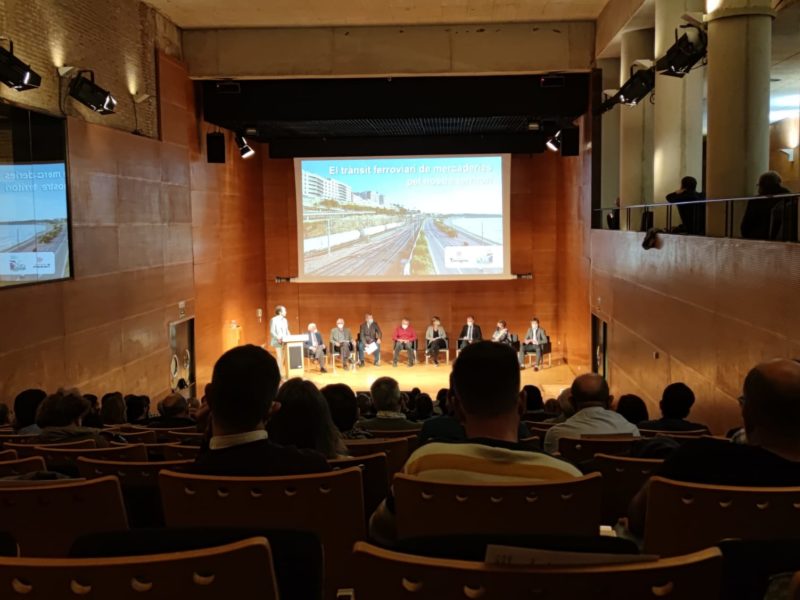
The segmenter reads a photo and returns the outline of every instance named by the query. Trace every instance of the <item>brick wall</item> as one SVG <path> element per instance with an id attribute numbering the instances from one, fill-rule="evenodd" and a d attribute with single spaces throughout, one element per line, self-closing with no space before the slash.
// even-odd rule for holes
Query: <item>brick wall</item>
<path id="1" fill-rule="evenodd" d="M 131 93 L 147 93 L 154 97 L 136 107 L 139 129 L 148 137 L 158 137 L 158 121 L 156 97 L 156 48 L 163 48 L 171 54 L 180 54 L 179 32 L 173 25 L 149 6 L 134 0 L 3 0 L 0 4 L 0 34 L 13 39 L 15 54 L 28 63 L 42 76 L 42 87 L 21 93 L 0 85 L 0 98 L 57 114 L 61 113 L 59 94 L 66 97 L 66 86 L 60 84 L 55 67 L 70 65 L 94 70 L 97 83 L 112 92 L 119 103 L 115 115 L 101 116 L 70 100 L 63 101 L 66 114 L 126 131 L 133 131 L 136 126 Z"/>

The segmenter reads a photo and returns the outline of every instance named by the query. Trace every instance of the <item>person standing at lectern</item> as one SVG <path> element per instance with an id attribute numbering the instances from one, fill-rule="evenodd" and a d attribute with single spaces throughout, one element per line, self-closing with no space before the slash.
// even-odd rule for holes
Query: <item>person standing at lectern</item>
<path id="1" fill-rule="evenodd" d="M 342 360 L 343 368 L 350 362 L 354 363 L 354 358 L 352 357 L 353 343 L 352 333 L 349 328 L 344 327 L 345 323 L 342 317 L 337 318 L 336 327 L 331 330 L 330 339 L 334 352 L 338 350 Z"/>
<path id="2" fill-rule="evenodd" d="M 275 315 L 270 322 L 270 345 L 275 351 L 282 381 L 286 381 L 286 369 L 283 339 L 289 335 L 288 322 L 286 318 L 287 311 L 284 305 L 277 305 L 275 308 Z"/>
<path id="3" fill-rule="evenodd" d="M 360 367 L 365 365 L 365 349 L 373 344 L 375 345 L 375 349 L 371 353 L 373 354 L 375 366 L 380 366 L 380 340 L 382 333 L 378 323 L 374 321 L 372 313 L 366 313 L 364 322 L 360 325 L 358 345 L 358 355 Z"/>
<path id="4" fill-rule="evenodd" d="M 325 366 L 325 353 L 326 351 L 323 339 L 321 335 L 317 330 L 317 327 L 315 323 L 309 323 L 308 328 L 308 334 L 307 338 L 304 342 L 306 353 L 309 356 L 316 359 L 320 367 L 321 373 L 327 373 Z"/>
<path id="5" fill-rule="evenodd" d="M 466 323 L 462 328 L 459 338 L 459 348 L 462 349 L 472 343 L 482 340 L 482 334 L 480 326 L 474 323 L 474 317 L 471 315 L 467 315 Z"/>
<path id="6" fill-rule="evenodd" d="M 400 325 L 396 327 L 392 338 L 394 343 L 393 367 L 397 367 L 400 352 L 405 349 L 408 357 L 408 366 L 411 367 L 415 364 L 415 354 L 414 345 L 417 339 L 416 334 L 408 318 L 403 318 Z"/>
<path id="7" fill-rule="evenodd" d="M 526 353 L 536 352 L 536 364 L 533 370 L 538 371 L 541 365 L 543 347 L 547 342 L 547 337 L 545 332 L 539 325 L 538 319 L 534 317 L 531 321 L 530 326 L 526 333 L 525 338 L 520 346 L 519 355 L 519 360 L 520 368 L 524 370 L 524 359 Z"/>

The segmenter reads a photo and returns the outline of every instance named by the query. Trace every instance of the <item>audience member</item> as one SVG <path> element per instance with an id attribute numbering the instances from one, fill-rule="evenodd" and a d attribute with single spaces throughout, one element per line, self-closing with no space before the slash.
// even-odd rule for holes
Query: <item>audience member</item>
<path id="1" fill-rule="evenodd" d="M 625 394 L 620 397 L 616 406 L 616 412 L 621 415 L 629 422 L 636 425 L 649 419 L 649 415 L 647 407 L 643 399 L 638 396 L 631 394 Z"/>
<path id="2" fill-rule="evenodd" d="M 187 427 L 196 425 L 196 423 L 189 415 L 189 404 L 186 398 L 182 394 L 174 393 L 169 395 L 158 404 L 159 417 L 149 420 L 148 427 L 166 429 Z"/>
<path id="3" fill-rule="evenodd" d="M 800 363 L 785 359 L 776 359 L 756 365 L 745 377 L 742 400 L 742 415 L 747 436 L 746 443 L 738 444 L 709 437 L 688 441 L 673 453 L 657 471 L 657 475 L 677 481 L 734 486 L 776 487 L 800 485 Z M 648 488 L 647 483 L 631 504 L 629 526 L 634 533 L 641 534 L 644 525 Z"/>
<path id="4" fill-rule="evenodd" d="M 408 420 L 401 410 L 401 394 L 397 381 L 389 377 L 382 377 L 375 380 L 371 387 L 371 394 L 377 413 L 374 418 L 363 420 L 361 424 L 364 429 L 371 431 L 394 430 L 404 430 L 421 429 L 421 424 Z"/>
<path id="5" fill-rule="evenodd" d="M 563 411 L 560 402 L 554 398 L 549 398 L 544 404 L 544 411 L 548 417 L 557 417 L 561 415 Z"/>
<path id="6" fill-rule="evenodd" d="M 211 437 L 208 450 L 200 454 L 189 470 L 196 473 L 215 475 L 246 476 L 277 476 L 328 471 L 330 467 L 323 456 L 313 451 L 283 447 L 268 438 L 265 423 L 277 407 L 273 402 L 277 393 L 281 375 L 276 361 L 265 349 L 252 345 L 234 347 L 221 356 L 214 366 L 211 382 L 207 389 L 207 398 L 211 413 Z"/>
<path id="7" fill-rule="evenodd" d="M 362 429 L 358 423 L 359 415 L 359 408 L 357 398 L 352 389 L 345 384 L 332 384 L 322 387 L 321 392 L 328 404 L 333 422 L 336 426 L 344 439 L 364 439 L 373 437 L 370 433 Z"/>
<path id="8" fill-rule="evenodd" d="M 95 441 L 97 447 L 108 447 L 108 442 L 100 433 L 98 429 L 82 426 L 82 419 L 90 410 L 90 403 L 75 390 L 62 390 L 47 397 L 39 406 L 37 411 L 36 422 L 41 430 L 36 441 L 43 443 L 63 443 L 91 439 Z"/>
<path id="9" fill-rule="evenodd" d="M 127 423 L 127 419 L 126 415 L 127 409 L 123 396 L 120 392 L 112 392 L 104 395 L 101 400 L 101 415 L 104 425 L 121 425 Z"/>
<path id="10" fill-rule="evenodd" d="M 544 410 L 544 403 L 541 391 L 537 386 L 529 384 L 522 387 L 526 400 L 526 408 L 524 416 L 524 420 L 535 421 L 542 421 L 548 416 Z"/>
<path id="11" fill-rule="evenodd" d="M 765 240 L 771 237 L 772 216 L 774 208 L 780 206 L 781 199 L 764 198 L 762 199 L 748 201 L 741 223 L 741 234 L 743 238 Z M 790 193 L 788 189 L 782 186 L 782 179 L 776 171 L 768 171 L 760 175 L 757 186 L 757 192 L 759 196 L 770 196 Z"/>
<path id="12" fill-rule="evenodd" d="M 695 401 L 695 396 L 692 390 L 684 383 L 678 382 L 669 385 L 665 388 L 659 405 L 663 416 L 659 420 L 645 421 L 639 424 L 640 429 L 663 431 L 689 431 L 708 430 L 707 426 L 688 421 L 687 418 Z"/>
<path id="13" fill-rule="evenodd" d="M 376 410 L 370 394 L 365 392 L 357 393 L 356 399 L 359 410 L 360 419 L 369 419 L 375 417 L 376 414 Z"/>
<path id="14" fill-rule="evenodd" d="M 570 479 L 581 475 L 580 471 L 570 464 L 540 452 L 529 450 L 518 443 L 520 417 L 525 407 L 525 399 L 520 389 L 520 376 L 516 352 L 511 347 L 490 342 L 478 342 L 464 348 L 455 362 L 452 373 L 455 412 L 466 430 L 467 438 L 463 443 L 446 443 L 432 442 L 418 449 L 410 456 L 403 469 L 404 473 L 435 481 L 488 483 L 495 482 L 511 483 Z M 393 510 L 393 501 L 390 496 L 376 511 L 370 521 L 370 535 L 380 543 L 390 544 L 395 537 Z"/>
<path id="15" fill-rule="evenodd" d="M 83 426 L 99 429 L 103 427 L 103 422 L 100 414 L 100 410 L 97 396 L 93 394 L 83 394 L 83 397 L 90 403 L 90 411 L 82 420 Z"/>
<path id="16" fill-rule="evenodd" d="M 585 374 L 577 377 L 571 387 L 571 402 L 576 410 L 575 414 L 562 423 L 557 424 L 550 428 L 545 436 L 544 449 L 551 453 L 558 451 L 558 440 L 563 437 L 579 438 L 584 435 L 640 435 L 637 427 L 629 422 L 621 415 L 609 409 L 613 397 L 609 393 L 608 385 L 604 378 L 596 374 Z"/>
<path id="17" fill-rule="evenodd" d="M 47 396 L 46 392 L 40 389 L 28 389 L 19 393 L 16 397 L 14 403 L 14 414 L 15 418 L 14 427 L 17 434 L 25 435 L 28 434 L 37 434 L 42 432 L 36 423 L 36 415 L 39 406 Z"/>
<path id="18" fill-rule="evenodd" d="M 126 414 L 127 422 L 133 424 L 146 424 L 149 411 L 149 399 L 145 396 L 129 394 L 124 399 L 126 406 Z"/>
<path id="19" fill-rule="evenodd" d="M 347 455 L 347 451 L 339 431 L 333 422 L 328 404 L 325 398 L 313 382 L 297 378 L 291 378 L 279 388 L 275 401 L 279 408 L 273 415 L 268 424 L 267 429 L 272 440 L 283 446 L 292 446 L 302 449 L 314 450 L 328 459 L 340 458 Z"/>
<path id="20" fill-rule="evenodd" d="M 564 388 L 560 393 L 557 399 L 559 406 L 559 411 L 557 416 L 546 420 L 547 423 L 561 423 L 565 421 L 575 414 L 575 409 L 571 400 L 571 388 Z"/>
<path id="21" fill-rule="evenodd" d="M 705 216 L 706 208 L 705 204 L 684 204 L 704 199 L 704 195 L 697 191 L 698 182 L 694 177 L 686 176 L 681 179 L 681 185 L 680 189 L 667 195 L 666 200 L 671 203 L 678 203 L 678 211 L 685 232 L 691 235 L 705 235 Z"/>
<path id="22" fill-rule="evenodd" d="M 446 388 L 442 388 L 437 391 L 436 397 L 436 403 L 435 407 L 434 412 L 440 415 L 450 414 L 449 412 L 447 399 L 448 401 L 449 390 Z"/>
<path id="23" fill-rule="evenodd" d="M 4 404 L 5 403 L 0 403 L 0 426 L 5 426 L 9 425 L 10 421 L 9 416 L 10 413 L 8 405 Z"/>
<path id="24" fill-rule="evenodd" d="M 416 403 L 414 411 L 410 416 L 411 419 L 418 422 L 423 422 L 433 417 L 433 402 L 429 394 L 425 393 L 421 393 L 416 398 Z"/>

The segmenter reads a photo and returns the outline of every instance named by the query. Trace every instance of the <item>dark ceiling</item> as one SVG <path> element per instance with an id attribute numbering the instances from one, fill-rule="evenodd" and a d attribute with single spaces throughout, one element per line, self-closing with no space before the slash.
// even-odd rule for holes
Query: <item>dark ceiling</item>
<path id="1" fill-rule="evenodd" d="M 269 143 L 272 157 L 504 152 L 542 152 L 548 137 L 586 112 L 589 104 L 589 73 L 464 77 L 424 77 L 292 80 L 206 81 L 201 84 L 205 119 L 221 127 L 245 134 L 249 139 Z"/>

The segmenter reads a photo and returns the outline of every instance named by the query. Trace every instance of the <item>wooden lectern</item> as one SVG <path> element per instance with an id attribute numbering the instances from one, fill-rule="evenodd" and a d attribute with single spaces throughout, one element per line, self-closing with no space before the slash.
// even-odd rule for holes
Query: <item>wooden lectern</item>
<path id="1" fill-rule="evenodd" d="M 287 362 L 286 369 L 288 378 L 297 377 L 302 377 L 304 373 L 304 343 L 307 339 L 307 335 L 300 334 L 296 335 L 289 335 L 283 338 L 285 349 L 284 355 Z"/>

